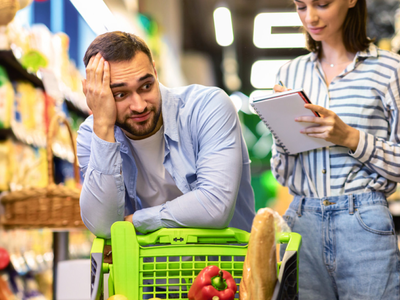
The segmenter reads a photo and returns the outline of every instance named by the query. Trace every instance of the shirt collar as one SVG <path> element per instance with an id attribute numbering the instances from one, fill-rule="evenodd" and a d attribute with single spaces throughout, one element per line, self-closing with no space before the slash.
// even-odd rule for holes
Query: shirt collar
<path id="1" fill-rule="evenodd" d="M 168 88 L 159 83 L 160 90 L 162 102 L 162 115 L 163 119 L 164 131 L 165 136 L 167 136 L 172 140 L 178 142 L 179 138 L 178 137 L 178 120 L 177 116 L 179 115 L 179 110 L 178 106 L 180 102 L 176 95 Z"/>
<path id="2" fill-rule="evenodd" d="M 362 58 L 374 57 L 378 57 L 378 53 L 377 46 L 372 43 L 370 43 L 369 47 L 366 49 L 362 51 L 357 52 L 355 59 Z M 312 62 L 316 62 L 318 59 L 318 52 L 312 52 L 309 54 L 310 56 L 309 60 Z"/>
<path id="3" fill-rule="evenodd" d="M 378 53 L 377 46 L 372 43 L 370 43 L 369 47 L 363 51 L 359 51 L 356 55 L 356 57 L 364 58 L 373 57 L 378 57 Z"/>
<path id="4" fill-rule="evenodd" d="M 311 52 L 309 55 L 309 59 L 310 61 L 315 63 L 318 59 L 318 52 Z"/>

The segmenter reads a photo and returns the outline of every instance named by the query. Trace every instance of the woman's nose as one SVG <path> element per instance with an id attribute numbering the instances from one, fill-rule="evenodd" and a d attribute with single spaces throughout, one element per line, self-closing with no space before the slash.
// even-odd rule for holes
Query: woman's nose
<path id="1" fill-rule="evenodd" d="M 318 15 L 316 9 L 312 7 L 307 7 L 306 16 L 305 20 L 307 24 L 314 25 L 318 22 Z"/>

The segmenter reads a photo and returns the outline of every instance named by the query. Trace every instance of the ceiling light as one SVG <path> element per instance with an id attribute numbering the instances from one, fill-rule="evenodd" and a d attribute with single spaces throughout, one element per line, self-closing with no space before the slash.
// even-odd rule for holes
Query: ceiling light
<path id="1" fill-rule="evenodd" d="M 225 7 L 217 7 L 219 8 L 215 9 L 213 14 L 216 39 L 217 43 L 221 46 L 228 46 L 232 44 L 234 39 L 232 22 L 231 13 L 229 9 Z"/>
<path id="2" fill-rule="evenodd" d="M 75 7 L 83 18 L 87 23 L 92 30 L 98 35 L 111 31 L 120 30 L 124 31 L 123 26 L 119 23 L 115 17 L 104 2 L 103 0 L 84 0 L 86 1 L 78 0 L 70 0 Z M 93 11 L 95 7 L 95 12 Z"/>
<path id="3" fill-rule="evenodd" d="M 280 67 L 289 61 L 287 58 L 282 60 L 261 60 L 257 61 L 252 65 L 251 72 L 251 76 L 250 80 L 253 87 L 259 89 L 264 89 L 271 88 L 275 85 L 276 75 L 278 72 Z"/>
<path id="4" fill-rule="evenodd" d="M 240 95 L 240 93 L 236 92 L 231 95 L 230 94 L 230 98 L 234 105 L 236 109 L 236 111 L 239 111 L 242 107 L 242 103 L 243 103 L 242 99 Z"/>
<path id="5" fill-rule="evenodd" d="M 303 33 L 286 33 L 272 34 L 272 27 L 298 27 L 302 26 L 301 20 L 296 12 L 287 12 L 285 13 L 261 13 L 256 16 L 254 22 L 254 32 L 253 41 L 256 47 L 261 48 L 305 48 L 305 38 Z"/>

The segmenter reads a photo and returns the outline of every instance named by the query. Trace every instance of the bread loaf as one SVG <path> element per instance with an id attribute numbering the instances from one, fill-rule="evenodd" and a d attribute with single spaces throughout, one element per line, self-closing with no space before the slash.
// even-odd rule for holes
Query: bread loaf
<path id="1" fill-rule="evenodd" d="M 244 264 L 243 271 L 243 275 L 239 289 L 239 298 L 242 300 L 271 300 L 277 280 L 276 244 L 275 237 L 274 214 L 272 209 L 264 208 L 258 211 L 253 221 L 247 253 Z"/>

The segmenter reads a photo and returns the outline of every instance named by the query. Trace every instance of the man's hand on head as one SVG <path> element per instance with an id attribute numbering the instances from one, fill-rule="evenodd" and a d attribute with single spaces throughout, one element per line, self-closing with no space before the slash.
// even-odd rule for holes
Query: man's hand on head
<path id="1" fill-rule="evenodd" d="M 86 79 L 82 80 L 83 91 L 86 97 L 87 103 L 93 114 L 93 130 L 98 137 L 109 142 L 115 142 L 114 131 L 114 126 L 117 116 L 117 112 L 114 97 L 110 88 L 110 71 L 109 64 L 99 53 L 96 55 L 91 57 L 86 68 Z"/>

